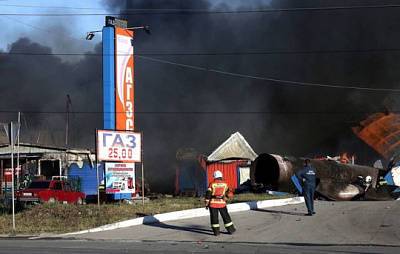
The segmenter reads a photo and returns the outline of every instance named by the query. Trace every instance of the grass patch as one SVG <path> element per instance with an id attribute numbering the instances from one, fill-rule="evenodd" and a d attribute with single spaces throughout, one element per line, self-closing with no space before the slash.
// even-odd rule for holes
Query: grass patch
<path id="1" fill-rule="evenodd" d="M 153 215 L 167 212 L 204 207 L 203 198 L 181 197 L 166 198 L 165 197 L 152 200 L 145 203 L 145 210 L 140 202 L 133 204 L 118 203 L 112 204 L 104 204 L 98 209 L 97 205 L 83 205 L 79 206 L 75 205 L 57 204 L 41 204 L 22 211 L 16 214 L 16 229 L 15 233 L 20 234 L 60 233 L 72 232 L 96 227 L 107 224 L 123 220 L 136 218 L 142 215 Z M 252 201 L 280 198 L 284 198 L 289 196 L 272 196 L 265 194 L 256 194 L 248 193 L 236 195 L 229 203 Z M 0 217 L 0 234 L 10 234 L 12 229 L 12 215 L 3 213 Z"/>

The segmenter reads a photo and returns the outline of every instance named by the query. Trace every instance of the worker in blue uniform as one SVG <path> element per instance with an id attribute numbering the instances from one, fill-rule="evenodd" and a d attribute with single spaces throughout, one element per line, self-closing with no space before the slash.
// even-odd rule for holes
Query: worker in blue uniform
<path id="1" fill-rule="evenodd" d="M 304 167 L 297 172 L 296 175 L 299 180 L 302 184 L 303 190 L 303 194 L 308 212 L 306 215 L 311 217 L 314 213 L 315 215 L 314 206 L 314 194 L 316 186 L 316 173 L 315 169 L 311 166 L 310 161 L 309 159 L 305 159 L 304 162 Z"/>

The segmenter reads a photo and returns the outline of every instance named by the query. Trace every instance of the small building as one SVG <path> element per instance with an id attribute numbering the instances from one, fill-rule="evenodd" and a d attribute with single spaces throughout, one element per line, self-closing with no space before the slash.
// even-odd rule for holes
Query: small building
<path id="1" fill-rule="evenodd" d="M 257 156 L 257 155 L 242 135 L 238 131 L 232 135 L 212 152 L 209 156 L 199 155 L 195 152 L 183 152 L 183 150 L 178 151 L 177 155 L 178 165 L 176 175 L 175 194 L 190 194 L 198 196 L 201 196 L 205 194 L 208 185 L 213 179 L 213 173 L 217 170 L 222 171 L 225 180 L 231 190 L 235 190 L 240 184 L 250 179 L 250 167 L 251 163 Z"/>
<path id="2" fill-rule="evenodd" d="M 89 150 L 81 149 L 70 149 L 22 143 L 18 146 L 14 146 L 13 157 L 13 161 L 15 170 L 16 188 L 23 187 L 24 181 L 27 177 L 31 179 L 35 178 L 50 179 L 54 176 L 66 176 L 71 179 L 78 189 L 86 194 L 90 198 L 91 195 L 97 195 L 97 177 L 95 163 L 95 154 Z M 11 163 L 12 147 L 8 144 L 0 145 L 0 176 L 1 192 L 3 195 L 5 191 L 9 191 L 11 187 L 12 166 Z M 103 173 L 99 173 L 100 181 L 103 177 Z M 18 170 L 18 164 L 20 166 Z"/>

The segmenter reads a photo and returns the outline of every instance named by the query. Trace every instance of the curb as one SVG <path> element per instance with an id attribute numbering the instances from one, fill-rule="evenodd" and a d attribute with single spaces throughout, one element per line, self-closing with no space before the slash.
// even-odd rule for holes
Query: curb
<path id="1" fill-rule="evenodd" d="M 150 224 L 159 222 L 163 222 L 181 219 L 185 219 L 197 217 L 208 216 L 210 212 L 204 208 L 197 208 L 195 209 L 191 209 L 159 214 L 152 216 L 146 216 L 129 220 L 114 223 L 101 226 L 96 228 L 63 234 L 57 235 L 54 237 L 62 237 L 75 235 L 89 233 L 100 232 L 144 224 Z M 227 206 L 230 213 L 271 207 L 289 205 L 294 204 L 298 204 L 304 202 L 304 197 L 293 197 L 295 198 L 277 199 L 260 201 L 256 201 L 241 203 L 230 204 Z"/>

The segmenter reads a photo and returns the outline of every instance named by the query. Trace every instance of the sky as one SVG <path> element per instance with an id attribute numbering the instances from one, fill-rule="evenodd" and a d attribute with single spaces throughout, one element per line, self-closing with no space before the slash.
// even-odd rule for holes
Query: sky
<path id="1" fill-rule="evenodd" d="M 94 45 L 102 40 L 100 35 L 93 39 L 92 43 L 88 43 L 85 39 L 86 32 L 94 30 L 100 30 L 104 23 L 104 16 L 75 16 L 69 17 L 11 16 L 2 15 L 0 18 L 2 25 L 0 32 L 0 50 L 7 51 L 11 43 L 22 37 L 28 37 L 33 41 L 52 48 L 54 52 L 57 51 L 65 51 L 65 43 L 68 43 L 67 47 L 71 50 L 81 50 L 81 52 L 93 49 Z M 90 0 L 86 1 L 72 0 L 0 0 L 0 9 L 2 14 L 15 13 L 102 13 L 106 12 L 106 8 L 102 0 Z M 61 30 L 65 33 L 68 40 L 62 40 L 62 42 L 52 35 L 55 30 Z"/>
<path id="2" fill-rule="evenodd" d="M 33 41 L 51 47 L 55 51 L 60 50 L 65 52 L 65 45 L 55 38 L 49 39 L 48 35 L 52 33 L 57 29 L 65 30 L 66 35 L 70 40 L 69 48 L 81 49 L 83 51 L 92 50 L 95 44 L 101 41 L 101 36 L 96 36 L 93 40 L 94 44 L 85 42 L 85 36 L 88 31 L 100 30 L 104 23 L 104 16 L 99 15 L 64 17 L 17 16 L 13 15 L 12 16 L 2 15 L 0 19 L 3 25 L 0 31 L 0 50 L 6 51 L 11 43 L 22 37 L 28 37 Z M 104 0 L 88 0 L 84 1 L 76 0 L 0 0 L 0 12 L 5 14 L 12 13 L 30 14 L 33 13 L 106 13 L 110 11 Z M 244 0 L 231 0 L 227 2 L 234 7 L 239 6 Z M 211 6 L 217 6 L 221 4 L 226 4 L 227 0 L 215 0 L 211 2 Z M 261 0 L 267 4 L 270 0 Z M 77 45 L 71 48 L 71 43 Z M 116 8 L 114 12 L 118 12 L 118 8 Z M 68 26 L 63 25 L 68 23 Z"/>

